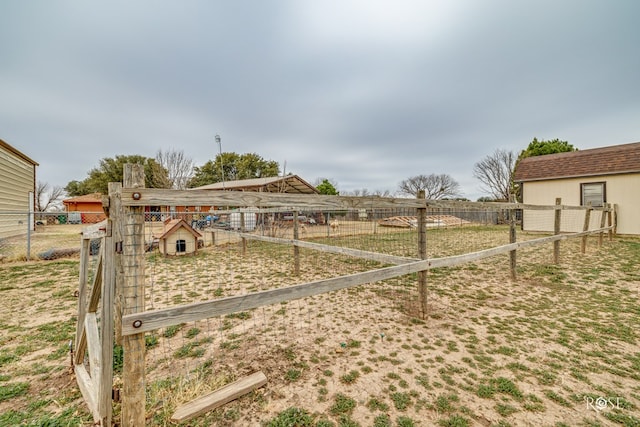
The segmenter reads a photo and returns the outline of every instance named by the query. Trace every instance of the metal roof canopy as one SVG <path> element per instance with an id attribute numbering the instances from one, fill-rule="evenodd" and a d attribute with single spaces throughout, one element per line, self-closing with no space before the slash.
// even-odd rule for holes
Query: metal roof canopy
<path id="1" fill-rule="evenodd" d="M 279 193 L 300 194 L 319 194 L 318 190 L 297 175 L 290 175 L 282 177 L 280 176 L 272 177 L 258 178 L 220 182 L 214 183 L 190 189 L 192 190 L 225 190 Z"/>

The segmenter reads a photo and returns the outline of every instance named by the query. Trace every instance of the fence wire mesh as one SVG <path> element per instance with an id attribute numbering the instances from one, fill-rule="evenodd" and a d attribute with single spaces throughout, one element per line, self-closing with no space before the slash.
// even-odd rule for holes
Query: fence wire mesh
<path id="1" fill-rule="evenodd" d="M 398 376 L 408 373 L 400 368 L 408 354 L 425 352 L 431 344 L 420 333 L 430 319 L 474 309 L 451 305 L 452 295 L 480 273 L 491 272 L 497 282 L 508 280 L 509 254 L 504 254 L 490 259 L 457 266 L 431 269 L 427 274 L 426 313 L 421 306 L 418 273 L 409 274 L 331 292 L 187 322 L 181 322 L 146 333 L 144 346 L 132 351 L 146 352 L 147 403 L 165 402 L 154 414 L 163 419 L 177 406 L 259 369 L 264 371 L 273 383 L 281 384 L 304 401 L 307 393 L 297 383 L 298 378 L 311 370 L 318 373 L 319 401 L 347 386 L 354 396 L 380 395 L 389 380 L 371 371 L 383 364 Z M 156 311 L 188 304 L 218 300 L 370 271 L 420 259 L 418 209 L 373 208 L 335 211 L 291 206 L 281 209 L 198 212 L 149 213 L 150 206 L 136 212 L 142 228 L 127 227 L 125 233 L 139 234 L 144 248 L 144 295 L 125 290 L 125 295 L 134 295 L 136 311 Z M 554 234 L 555 211 L 490 209 L 483 205 L 462 204 L 458 207 L 426 208 L 426 257 L 439 258 L 471 253 L 510 243 L 511 226 L 517 223 L 517 242 Z M 525 260 L 519 268 L 530 269 L 532 264 L 551 262 L 552 243 L 519 251 L 519 258 Z M 562 232 L 584 230 L 585 210 L 562 210 Z M 592 229 L 600 227 L 600 212 L 592 216 L 588 225 Z M 428 385 L 428 378 L 415 375 L 413 381 Z M 370 356 L 360 357 L 365 342 Z M 315 246 L 293 245 L 294 239 Z M 141 260 L 130 260 L 123 264 L 134 266 Z M 361 375 L 367 375 L 368 381 L 356 381 Z M 415 355 L 418 364 L 427 358 Z M 391 256 L 396 258 L 381 258 L 370 254 Z M 410 329 L 409 338 L 399 338 Z M 124 298 L 125 308 L 133 303 Z M 240 414 L 227 414 L 232 420 Z"/>

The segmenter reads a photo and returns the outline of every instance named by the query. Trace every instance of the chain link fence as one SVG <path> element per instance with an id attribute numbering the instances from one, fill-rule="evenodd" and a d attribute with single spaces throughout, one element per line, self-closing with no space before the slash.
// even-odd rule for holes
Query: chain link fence
<path id="1" fill-rule="evenodd" d="M 83 227 L 104 220 L 106 215 L 101 212 L 34 212 L 0 211 L 0 262 L 15 261 L 26 261 L 36 259 L 54 259 L 79 253 L 80 247 L 80 233 Z"/>

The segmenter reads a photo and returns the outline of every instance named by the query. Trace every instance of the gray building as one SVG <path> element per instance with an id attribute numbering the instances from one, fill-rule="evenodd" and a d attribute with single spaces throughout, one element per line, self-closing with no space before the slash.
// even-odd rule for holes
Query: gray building
<path id="1" fill-rule="evenodd" d="M 36 178 L 36 168 L 39 164 L 0 138 L 0 238 L 27 233 L 27 212 L 33 211 L 35 200 Z"/>

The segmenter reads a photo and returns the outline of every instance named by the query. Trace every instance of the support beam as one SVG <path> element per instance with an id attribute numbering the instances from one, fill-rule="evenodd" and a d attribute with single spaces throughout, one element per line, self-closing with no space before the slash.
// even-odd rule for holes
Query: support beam
<path id="1" fill-rule="evenodd" d="M 74 371 L 76 376 L 76 380 L 84 400 L 93 416 L 94 422 L 98 423 L 100 419 L 97 402 L 96 388 L 92 379 L 84 365 L 74 365 Z"/>
<path id="2" fill-rule="evenodd" d="M 182 423 L 219 407 L 248 393 L 266 384 L 267 379 L 263 372 L 257 372 L 225 386 L 211 393 L 194 400 L 178 408 L 172 416 L 171 421 L 177 423 Z"/>
<path id="3" fill-rule="evenodd" d="M 84 330 L 84 323 L 87 310 L 86 306 L 87 296 L 87 285 L 89 265 L 90 241 L 89 239 L 83 239 L 81 248 L 80 261 L 79 281 L 78 288 L 78 316 L 76 329 L 75 346 L 75 355 L 76 357 L 75 364 L 81 364 L 84 357 L 84 352 L 86 348 L 86 344 Z"/>

